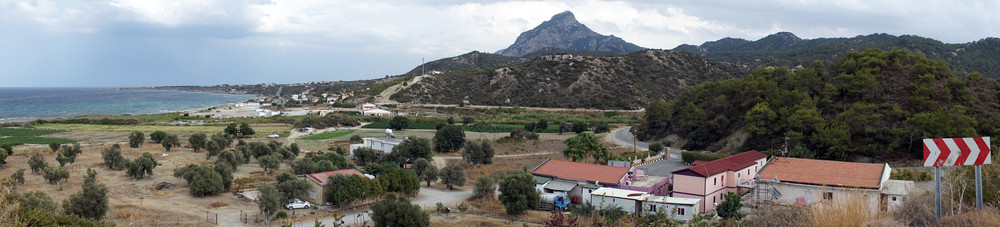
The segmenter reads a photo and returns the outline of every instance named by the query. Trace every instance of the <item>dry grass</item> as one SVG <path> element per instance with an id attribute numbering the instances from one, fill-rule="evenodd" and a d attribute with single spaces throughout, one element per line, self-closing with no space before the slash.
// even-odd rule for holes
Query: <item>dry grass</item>
<path id="1" fill-rule="evenodd" d="M 1000 211 L 992 207 L 984 207 L 984 209 L 968 212 L 961 214 L 943 217 L 939 226 L 995 226 L 1000 225 Z"/>
<path id="2" fill-rule="evenodd" d="M 892 222 L 887 219 L 888 214 L 882 211 L 878 211 L 878 207 L 874 207 L 860 193 L 847 195 L 847 198 L 837 200 L 830 202 L 825 201 L 812 204 L 806 209 L 805 216 L 808 218 L 810 226 L 841 226 L 845 227 L 852 226 L 879 226 L 884 225 L 886 221 Z"/>
<path id="3" fill-rule="evenodd" d="M 207 207 L 212 208 L 217 208 L 221 207 L 228 206 L 228 203 L 221 201 L 219 201 L 217 202 L 212 203 Z"/>

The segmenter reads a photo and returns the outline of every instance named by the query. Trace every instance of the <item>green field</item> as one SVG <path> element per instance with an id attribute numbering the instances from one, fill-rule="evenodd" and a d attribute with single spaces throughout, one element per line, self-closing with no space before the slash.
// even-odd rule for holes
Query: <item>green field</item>
<path id="1" fill-rule="evenodd" d="M 0 128 L 0 144 L 47 144 L 54 142 L 62 144 L 76 142 L 73 140 L 58 138 L 39 137 L 42 136 L 62 132 L 61 130 L 28 129 L 16 128 Z"/>
<path id="2" fill-rule="evenodd" d="M 105 131 L 134 131 L 149 132 L 160 131 L 176 133 L 179 132 L 190 132 L 195 133 L 200 132 L 209 134 L 223 132 L 226 126 L 173 126 L 151 125 L 106 125 L 84 124 L 44 124 L 35 126 L 36 128 L 54 130 L 82 130 Z M 293 127 L 289 126 L 256 126 L 252 127 L 257 135 L 277 134 L 282 135 L 287 135 L 288 131 Z"/>
<path id="3" fill-rule="evenodd" d="M 308 136 L 302 138 L 302 139 L 311 140 L 318 140 L 329 139 L 343 136 L 354 132 L 356 130 L 336 130 L 338 131 L 333 131 L 325 132 Z"/>
<path id="4" fill-rule="evenodd" d="M 407 125 L 409 126 L 405 129 L 428 129 L 435 130 L 436 128 L 437 123 L 417 122 L 411 122 Z M 366 125 L 361 128 L 379 129 L 382 129 L 389 128 L 389 123 L 388 121 L 385 121 L 381 122 L 374 122 Z"/>

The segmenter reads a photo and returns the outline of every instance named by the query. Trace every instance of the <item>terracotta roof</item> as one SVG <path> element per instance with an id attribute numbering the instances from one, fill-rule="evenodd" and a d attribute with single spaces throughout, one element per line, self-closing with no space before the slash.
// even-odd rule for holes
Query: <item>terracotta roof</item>
<path id="1" fill-rule="evenodd" d="M 704 177 L 712 176 L 727 171 L 736 171 L 752 165 L 756 163 L 755 161 L 767 157 L 767 155 L 755 150 L 749 151 L 708 162 L 700 163 L 694 166 L 679 170 L 674 171 L 671 173 L 676 173 L 684 171 L 690 171 L 698 174 Z"/>
<path id="2" fill-rule="evenodd" d="M 859 163 L 796 158 L 780 157 L 771 161 L 760 173 L 760 179 L 776 179 L 783 182 L 790 182 L 820 185 L 880 189 L 882 175 L 886 166 L 885 164 L 872 163 Z"/>
<path id="3" fill-rule="evenodd" d="M 338 175 L 358 175 L 364 177 L 364 174 L 354 169 L 346 169 L 342 170 L 332 171 L 327 172 L 308 174 L 307 176 L 315 182 L 321 185 L 326 185 L 329 176 Z"/>
<path id="4" fill-rule="evenodd" d="M 618 184 L 621 179 L 627 174 L 630 169 L 629 167 L 610 166 L 575 162 L 559 160 L 548 160 L 531 172 L 535 175 L 547 176 L 565 179 L 595 181 L 612 184 Z"/>

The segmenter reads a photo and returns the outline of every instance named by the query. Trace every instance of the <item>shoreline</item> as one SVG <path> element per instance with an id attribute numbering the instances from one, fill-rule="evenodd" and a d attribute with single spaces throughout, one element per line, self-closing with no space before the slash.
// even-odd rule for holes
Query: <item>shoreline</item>
<path id="1" fill-rule="evenodd" d="M 248 96 L 247 98 L 233 101 L 227 101 L 223 103 L 213 104 L 206 106 L 190 108 L 185 108 L 177 110 L 152 110 L 155 112 L 139 113 L 140 111 L 130 113 L 108 114 L 84 114 L 62 117 L 0 117 L 0 124 L 23 123 L 32 122 L 38 120 L 54 120 L 63 119 L 88 118 L 119 117 L 129 115 L 134 116 L 155 115 L 177 113 L 188 113 L 193 114 L 204 111 L 209 111 L 212 109 L 219 109 L 225 107 L 236 107 L 236 104 L 249 100 L 261 98 L 266 96 L 247 94 L 239 94 L 203 91 L 166 90 L 166 89 L 132 88 L 83 88 L 85 89 L 108 90 L 159 91 L 185 92 L 194 93 L 219 94 L 229 95 Z"/>

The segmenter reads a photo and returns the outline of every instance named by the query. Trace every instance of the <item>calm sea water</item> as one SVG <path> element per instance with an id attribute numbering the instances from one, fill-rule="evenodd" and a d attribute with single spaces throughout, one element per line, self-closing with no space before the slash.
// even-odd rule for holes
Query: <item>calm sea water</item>
<path id="1" fill-rule="evenodd" d="M 239 95 L 198 92 L 164 91 L 148 90 L 110 90 L 91 88 L 0 88 L 0 122 L 11 122 L 28 121 L 36 119 L 44 119 L 65 118 L 86 115 L 112 115 L 165 113 L 196 109 L 244 101 L 254 97 L 250 95 Z"/>

